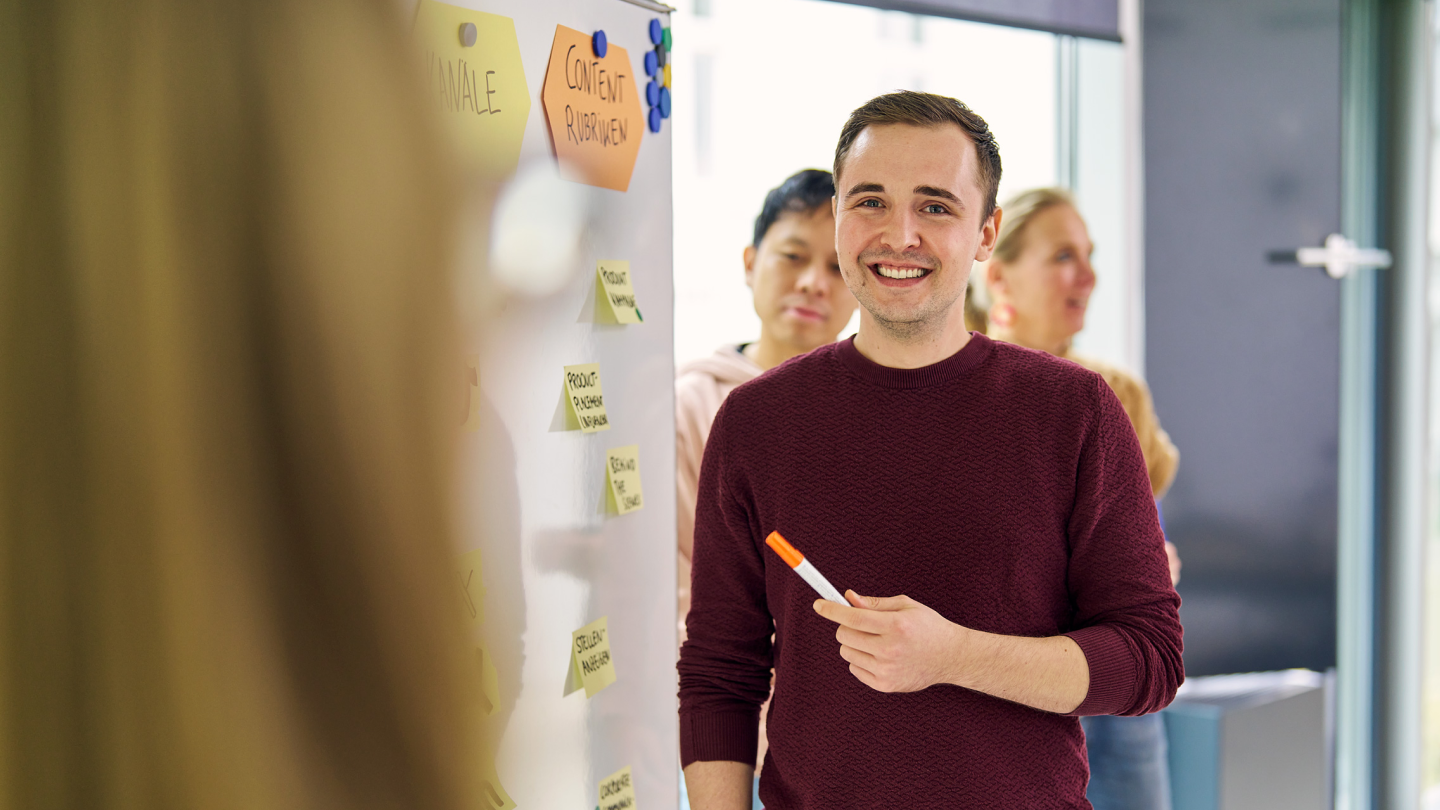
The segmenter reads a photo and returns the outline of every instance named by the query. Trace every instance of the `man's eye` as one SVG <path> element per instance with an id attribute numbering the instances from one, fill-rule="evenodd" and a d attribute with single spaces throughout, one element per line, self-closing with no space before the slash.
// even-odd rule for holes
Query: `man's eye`
<path id="1" fill-rule="evenodd" d="M 799 261 L 801 257 L 799 255 L 792 253 L 786 253 L 782 256 L 787 260 L 793 262 Z"/>
<path id="2" fill-rule="evenodd" d="M 936 214 L 940 214 L 947 213 L 947 209 L 942 205 L 933 203 L 927 205 L 922 209 L 925 213 Z"/>
<path id="3" fill-rule="evenodd" d="M 1062 251 L 1056 255 L 1056 261 L 1062 262 L 1069 261 L 1073 258 L 1073 254 L 1069 251 Z"/>
<path id="4" fill-rule="evenodd" d="M 880 207 L 881 203 L 877 200 L 872 198 L 864 200 L 859 204 L 862 207 Z"/>

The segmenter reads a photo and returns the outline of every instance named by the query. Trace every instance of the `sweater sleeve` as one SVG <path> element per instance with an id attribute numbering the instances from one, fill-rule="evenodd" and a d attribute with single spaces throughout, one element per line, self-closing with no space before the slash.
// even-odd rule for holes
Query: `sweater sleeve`
<path id="1" fill-rule="evenodd" d="M 687 635 L 678 663 L 680 686 L 680 743 L 682 766 L 698 761 L 736 761 L 755 767 L 760 708 L 769 695 L 774 625 L 766 598 L 764 568 L 758 545 L 758 529 L 749 506 L 744 481 L 725 465 L 727 439 L 726 406 L 720 407 L 704 453 L 699 480 L 692 574 L 692 604 L 687 620 Z"/>
<path id="2" fill-rule="evenodd" d="M 1167 561 L 1145 461 L 1127 415 L 1110 387 L 1095 377 L 1095 418 L 1087 431 L 1078 463 L 1074 504 L 1068 526 L 1070 546 L 1069 587 L 1075 610 L 1074 630 L 1067 633 L 1085 652 L 1091 682 L 1085 699 L 1072 715 L 1138 715 L 1157 711 L 1170 703 L 1183 678 L 1182 635 L 1178 612 L 1180 600 L 1170 582 Z"/>

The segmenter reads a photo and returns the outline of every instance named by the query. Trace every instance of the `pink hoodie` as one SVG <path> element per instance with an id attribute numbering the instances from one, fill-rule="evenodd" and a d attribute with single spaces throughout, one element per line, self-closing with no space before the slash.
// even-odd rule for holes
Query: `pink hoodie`
<path id="1" fill-rule="evenodd" d="M 678 592 L 678 614 L 680 641 L 685 638 L 685 620 L 690 604 L 690 578 L 694 523 L 700 467 L 707 438 L 717 411 L 728 394 L 739 385 L 761 375 L 762 369 L 740 351 L 740 347 L 732 344 L 721 347 L 712 355 L 686 364 L 676 375 L 676 389 Z"/>

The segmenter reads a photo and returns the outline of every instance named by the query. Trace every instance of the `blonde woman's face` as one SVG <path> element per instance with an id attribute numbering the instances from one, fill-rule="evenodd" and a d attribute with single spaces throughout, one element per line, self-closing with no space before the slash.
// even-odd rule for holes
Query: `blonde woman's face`
<path id="1" fill-rule="evenodd" d="M 990 283 L 997 297 L 1014 307 L 1014 327 L 1016 332 L 1030 335 L 1042 343 L 1065 343 L 1083 328 L 1088 302 L 1096 283 L 1096 276 L 1090 262 L 1093 248 L 1085 223 L 1070 205 L 1055 205 L 1035 215 L 1020 235 L 1024 241 L 1022 251 L 1015 261 L 992 268 Z"/>

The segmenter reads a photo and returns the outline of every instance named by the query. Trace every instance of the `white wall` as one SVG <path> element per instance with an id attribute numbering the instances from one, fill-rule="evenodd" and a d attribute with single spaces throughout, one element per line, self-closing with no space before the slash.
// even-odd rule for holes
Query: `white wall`
<path id="1" fill-rule="evenodd" d="M 680 9 L 673 15 L 676 61 L 674 68 L 675 283 L 676 363 L 708 354 L 719 344 L 757 338 L 758 328 L 740 258 L 767 190 L 802 168 L 830 168 L 838 131 L 851 110 L 875 95 L 900 88 L 954 95 L 987 119 L 999 141 L 1005 166 L 1000 195 L 1055 182 L 1055 37 L 1043 33 L 883 11 L 818 0 L 679 0 Z"/>

